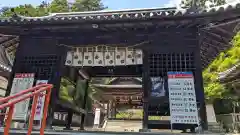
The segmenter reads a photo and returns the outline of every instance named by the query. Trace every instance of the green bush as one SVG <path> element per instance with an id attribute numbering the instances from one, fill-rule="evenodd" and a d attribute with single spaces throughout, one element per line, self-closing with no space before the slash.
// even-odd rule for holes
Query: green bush
<path id="1" fill-rule="evenodd" d="M 238 33 L 233 39 L 231 43 L 232 45 L 232 47 L 228 50 L 225 52 L 221 52 L 219 56 L 203 71 L 203 76 L 204 86 L 205 96 L 207 101 L 210 102 L 217 98 L 228 98 L 227 95 L 231 92 L 229 87 L 225 85 L 220 83 L 218 79 L 218 74 L 232 67 L 238 63 L 239 61 L 240 63 L 240 33 Z"/>

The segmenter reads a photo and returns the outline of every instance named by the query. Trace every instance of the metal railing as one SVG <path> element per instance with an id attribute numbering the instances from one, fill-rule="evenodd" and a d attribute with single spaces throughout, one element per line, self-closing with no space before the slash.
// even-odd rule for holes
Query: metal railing
<path id="1" fill-rule="evenodd" d="M 0 106 L 0 110 L 4 109 L 9 108 L 6 114 L 5 113 L 6 121 L 5 119 L 4 135 L 9 135 L 9 132 L 11 125 L 13 114 L 15 104 L 26 100 L 33 97 L 33 101 L 31 109 L 31 114 L 29 120 L 28 130 L 28 134 L 26 135 L 31 135 L 32 130 L 33 126 L 33 122 L 36 111 L 37 104 L 38 102 L 39 96 L 45 96 L 45 99 L 43 111 L 43 116 L 40 131 L 40 135 L 44 135 L 44 131 L 46 124 L 46 120 L 48 109 L 49 102 L 50 100 L 51 90 L 53 86 L 54 85 L 48 84 L 43 84 L 35 86 L 35 87 L 24 90 L 14 95 L 9 96 L 1 99 L 0 100 L 1 105 Z M 46 94 L 42 94 L 45 90 L 46 92 Z"/>

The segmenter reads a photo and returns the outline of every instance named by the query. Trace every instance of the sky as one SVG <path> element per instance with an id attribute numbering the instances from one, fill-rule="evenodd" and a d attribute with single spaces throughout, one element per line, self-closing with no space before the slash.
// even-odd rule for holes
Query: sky
<path id="1" fill-rule="evenodd" d="M 176 6 L 176 4 L 180 3 L 181 0 L 102 0 L 103 4 L 108 7 L 108 9 L 116 10 L 121 9 L 138 8 L 144 8 L 161 7 L 171 7 Z M 5 6 L 12 7 L 22 4 L 30 4 L 37 5 L 43 1 L 43 0 L 1 0 L 0 4 L 0 8 L 1 7 Z M 46 1 L 51 1 L 49 0 L 44 0 Z"/>

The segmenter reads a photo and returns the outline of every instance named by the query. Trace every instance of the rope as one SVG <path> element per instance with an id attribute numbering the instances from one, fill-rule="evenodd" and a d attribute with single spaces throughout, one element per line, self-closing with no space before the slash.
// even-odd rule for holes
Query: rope
<path id="1" fill-rule="evenodd" d="M 78 48 L 91 48 L 104 47 L 109 48 L 107 47 L 111 48 L 112 46 L 112 48 L 116 46 L 102 45 L 97 45 L 93 46 L 89 45 L 84 47 L 75 47 L 70 45 L 60 44 L 57 46 L 63 46 L 71 49 Z M 132 48 L 143 45 L 143 44 L 151 42 L 149 41 L 143 41 L 143 42 L 135 44 L 136 45 L 133 45 L 125 47 L 117 47 L 120 48 Z"/>

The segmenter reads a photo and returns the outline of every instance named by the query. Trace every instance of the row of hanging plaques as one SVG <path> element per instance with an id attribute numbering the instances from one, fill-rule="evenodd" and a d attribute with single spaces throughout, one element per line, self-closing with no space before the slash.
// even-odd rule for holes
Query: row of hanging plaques
<path id="1" fill-rule="evenodd" d="M 142 51 L 139 49 L 136 50 L 120 49 L 113 51 L 101 51 L 103 52 L 98 51 L 94 52 L 90 51 L 84 52 L 80 50 L 82 49 L 76 49 L 73 51 L 68 51 L 67 54 L 65 65 L 70 66 L 112 66 L 131 65 L 139 65 L 143 63 L 142 60 Z"/>

